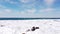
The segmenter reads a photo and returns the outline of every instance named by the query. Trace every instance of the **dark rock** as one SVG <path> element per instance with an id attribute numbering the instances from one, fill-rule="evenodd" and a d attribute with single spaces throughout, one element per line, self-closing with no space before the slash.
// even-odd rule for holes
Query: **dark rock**
<path id="1" fill-rule="evenodd" d="M 26 33 L 21 33 L 24 34 Z"/>
<path id="2" fill-rule="evenodd" d="M 39 29 L 39 27 L 36 27 L 36 29 Z"/>
<path id="3" fill-rule="evenodd" d="M 32 27 L 31 31 L 35 31 L 35 27 Z"/>
<path id="4" fill-rule="evenodd" d="M 4 27 L 4 25 L 1 25 L 1 27 Z"/>

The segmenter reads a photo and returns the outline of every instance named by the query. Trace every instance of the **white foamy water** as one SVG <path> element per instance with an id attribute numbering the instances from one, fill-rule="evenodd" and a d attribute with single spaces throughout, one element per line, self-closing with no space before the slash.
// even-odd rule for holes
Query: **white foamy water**
<path id="1" fill-rule="evenodd" d="M 54 20 L 50 19 L 52 20 L 0 20 L 0 34 L 23 34 L 21 33 L 30 34 L 60 34 L 60 20 Z M 38 29 L 34 30 L 36 31 L 31 31 L 31 30 L 33 26 L 38 27 L 40 28 Z M 29 31 L 26 30 L 30 29 L 29 30 Z M 4 26 L 1 26 L 2 25 Z"/>

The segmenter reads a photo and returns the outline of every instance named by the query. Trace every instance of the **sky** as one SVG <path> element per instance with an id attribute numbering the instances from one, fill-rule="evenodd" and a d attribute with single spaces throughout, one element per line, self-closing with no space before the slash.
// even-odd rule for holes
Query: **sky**
<path id="1" fill-rule="evenodd" d="M 0 19 L 1 17 L 5 18 L 6 16 L 6 18 L 11 17 L 9 18 L 13 17 L 16 18 L 14 17 L 19 18 L 60 18 L 60 0 L 0 0 Z"/>

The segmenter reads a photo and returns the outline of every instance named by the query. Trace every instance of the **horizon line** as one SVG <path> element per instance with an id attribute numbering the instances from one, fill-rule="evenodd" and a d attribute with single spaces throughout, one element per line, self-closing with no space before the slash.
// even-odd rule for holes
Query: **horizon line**
<path id="1" fill-rule="evenodd" d="M 33 20 L 38 19 L 60 19 L 60 18 L 0 18 L 0 20 L 32 20 L 35 19 Z"/>

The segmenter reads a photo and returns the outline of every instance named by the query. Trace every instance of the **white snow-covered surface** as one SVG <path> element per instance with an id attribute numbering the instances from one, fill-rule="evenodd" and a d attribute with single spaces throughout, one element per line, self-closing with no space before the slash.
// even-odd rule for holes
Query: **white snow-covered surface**
<path id="1" fill-rule="evenodd" d="M 51 20 L 44 19 L 46 20 L 0 20 L 0 30 L 0 34 L 23 34 L 21 33 L 30 34 L 60 34 L 60 20 L 56 19 L 57 20 L 49 19 Z M 31 29 L 33 26 L 38 27 L 40 28 L 36 30 L 35 31 L 31 31 Z M 29 29 L 30 29 L 30 31 L 26 31 Z M 3 26 L 2 28 L 1 26 L 2 24 Z"/>

